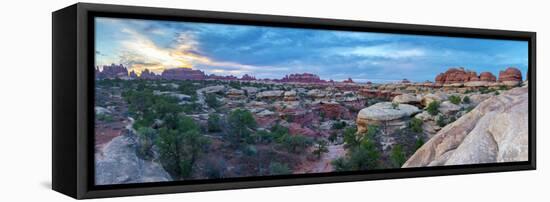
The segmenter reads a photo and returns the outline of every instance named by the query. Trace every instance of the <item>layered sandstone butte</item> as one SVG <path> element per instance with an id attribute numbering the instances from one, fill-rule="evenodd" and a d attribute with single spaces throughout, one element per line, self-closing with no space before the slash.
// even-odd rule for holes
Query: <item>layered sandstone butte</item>
<path id="1" fill-rule="evenodd" d="M 452 68 L 448 69 L 445 73 L 440 73 L 440 74 L 436 76 L 435 80 L 437 84 L 445 84 L 464 83 L 470 81 L 479 81 L 479 77 L 478 77 L 476 72 L 472 71 L 466 70 L 462 67 L 458 67 L 460 68 Z"/>
<path id="2" fill-rule="evenodd" d="M 318 83 L 325 82 L 325 81 L 320 79 L 320 77 L 314 74 L 306 73 L 302 73 L 304 74 L 293 74 L 287 75 L 279 81 L 284 82 L 289 82 L 308 83 Z"/>
<path id="3" fill-rule="evenodd" d="M 496 78 L 492 73 L 488 72 L 482 72 L 481 74 L 480 72 L 479 80 L 481 81 L 492 82 L 496 82 Z"/>
<path id="4" fill-rule="evenodd" d="M 519 85 L 522 81 L 522 76 L 521 71 L 516 68 L 512 67 L 508 67 L 506 70 L 502 71 L 499 72 L 499 76 L 498 81 L 501 82 L 506 85 L 515 86 Z"/>
<path id="5" fill-rule="evenodd" d="M 202 80 L 206 79 L 206 75 L 202 71 L 198 70 L 194 70 L 190 68 L 175 68 L 173 69 L 167 69 L 162 72 L 161 76 L 163 79 L 172 80 Z"/>
<path id="6" fill-rule="evenodd" d="M 473 164 L 519 161 L 524 161 L 528 160 L 528 89 L 525 87 L 510 90 L 498 96 L 491 97 L 481 103 L 471 111 L 454 122 L 444 127 L 432 138 L 427 142 L 412 155 L 402 167 L 417 167 L 450 165 Z"/>

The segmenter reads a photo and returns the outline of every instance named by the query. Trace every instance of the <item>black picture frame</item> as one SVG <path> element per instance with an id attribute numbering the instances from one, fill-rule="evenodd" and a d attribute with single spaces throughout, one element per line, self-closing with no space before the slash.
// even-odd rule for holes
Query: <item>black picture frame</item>
<path id="1" fill-rule="evenodd" d="M 264 187 L 387 179 L 512 171 L 536 170 L 536 32 L 530 32 L 497 30 L 389 23 L 297 17 L 189 10 L 82 3 L 78 3 L 52 13 L 52 115 L 52 189 L 77 199 L 122 196 L 219 190 Z M 136 184 L 104 185 L 98 186 L 94 184 L 94 154 L 93 150 L 94 132 L 94 113 L 93 109 L 94 97 L 94 17 L 110 17 L 205 22 L 232 24 L 264 25 L 269 26 L 361 31 L 476 38 L 519 40 L 528 42 L 529 118 L 529 160 L 525 162 L 498 163 L 433 167 L 390 169 L 367 171 L 252 177 L 211 180 L 180 181 Z"/>

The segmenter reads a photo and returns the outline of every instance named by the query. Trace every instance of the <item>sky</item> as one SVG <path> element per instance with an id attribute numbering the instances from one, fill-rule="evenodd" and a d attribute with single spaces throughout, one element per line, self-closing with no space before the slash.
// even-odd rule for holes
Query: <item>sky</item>
<path id="1" fill-rule="evenodd" d="M 520 69 L 525 79 L 528 65 L 528 43 L 524 41 L 482 39 L 362 32 L 258 26 L 132 19 L 97 17 L 95 21 L 95 66 L 114 64 L 121 64 L 139 73 L 145 69 L 158 73 L 171 68 L 188 68 L 199 69 L 208 74 L 241 76 L 247 74 L 261 78 L 281 78 L 285 75 L 295 73 L 313 73 L 319 75 L 322 79 L 340 81 L 350 78 L 357 82 L 393 82 L 405 79 L 418 82 L 429 80 L 433 81 L 436 75 L 452 67 L 461 67 L 481 73 L 487 71 L 496 75 L 507 67 L 515 67 Z"/>

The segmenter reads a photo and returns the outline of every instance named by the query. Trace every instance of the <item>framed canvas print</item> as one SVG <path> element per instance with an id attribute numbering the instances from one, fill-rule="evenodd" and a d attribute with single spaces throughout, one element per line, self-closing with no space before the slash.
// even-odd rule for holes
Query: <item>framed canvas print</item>
<path id="1" fill-rule="evenodd" d="M 78 3 L 53 13 L 53 189 L 76 198 L 88 198 L 307 184 L 524 170 L 535 170 L 535 104 L 536 46 L 534 32 L 494 30 L 326 19 L 187 10 Z"/>

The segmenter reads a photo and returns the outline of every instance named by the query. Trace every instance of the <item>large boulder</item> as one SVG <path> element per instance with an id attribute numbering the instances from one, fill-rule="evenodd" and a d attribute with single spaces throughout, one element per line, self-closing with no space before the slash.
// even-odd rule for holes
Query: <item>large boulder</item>
<path id="1" fill-rule="evenodd" d="M 395 104 L 391 102 L 380 102 L 359 111 L 356 122 L 357 124 L 357 133 L 361 134 L 367 131 L 367 126 L 371 124 L 375 124 L 388 123 L 395 121 L 402 123 L 399 119 L 407 118 L 421 111 L 418 108 L 414 106 L 406 104 Z"/>
<path id="2" fill-rule="evenodd" d="M 446 94 L 442 93 L 438 93 L 434 94 L 430 93 L 430 94 L 425 95 L 422 97 L 420 102 L 422 106 L 428 106 L 431 102 L 436 101 L 440 102 L 447 99 L 449 97 Z"/>
<path id="3" fill-rule="evenodd" d="M 461 110 L 461 106 L 454 104 L 449 101 L 445 101 L 441 103 L 438 109 L 439 109 L 440 112 L 446 115 L 450 115 L 454 114 L 459 111 Z"/>
<path id="4" fill-rule="evenodd" d="M 452 165 L 507 162 L 516 161 L 528 161 L 528 89 L 523 87 L 510 90 L 498 96 L 492 97 L 482 102 L 470 112 L 466 114 L 454 122 L 446 126 L 414 153 L 402 167 L 418 167 Z"/>
<path id="5" fill-rule="evenodd" d="M 402 104 L 416 104 L 420 103 L 420 99 L 417 96 L 409 94 L 401 94 L 403 95 L 398 95 L 393 98 L 392 102 Z"/>
<path id="6" fill-rule="evenodd" d="M 135 141 L 126 135 L 122 136 L 119 136 L 111 140 L 100 152 L 96 153 L 95 162 L 95 183 L 98 185 L 136 183 L 171 181 L 172 179 L 159 163 L 153 161 L 141 159 L 135 152 Z"/>

